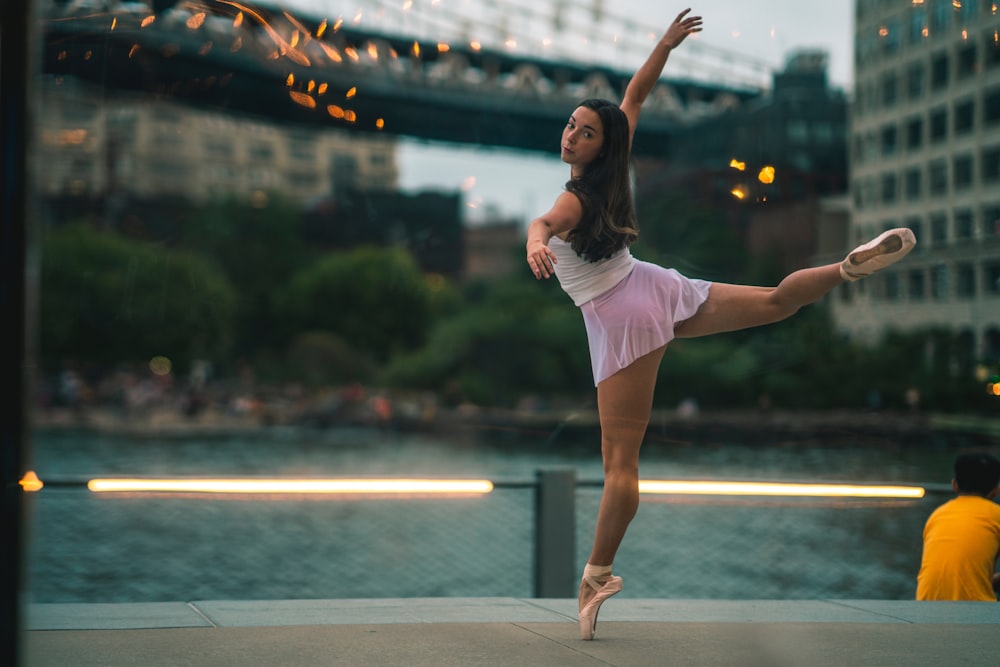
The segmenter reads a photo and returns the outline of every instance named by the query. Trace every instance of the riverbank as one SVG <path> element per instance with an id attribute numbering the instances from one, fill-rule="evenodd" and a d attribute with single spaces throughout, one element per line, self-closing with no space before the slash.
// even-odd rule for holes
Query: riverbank
<path id="1" fill-rule="evenodd" d="M 78 430 L 108 434 L 152 437 L 229 435 L 256 433 L 268 428 L 325 428 L 355 426 L 452 436 L 493 435 L 502 439 L 507 434 L 545 440 L 576 433 L 593 434 L 600 429 L 596 409 L 552 410 L 510 410 L 477 408 L 468 406 L 451 409 L 420 410 L 418 406 L 394 406 L 391 411 L 362 410 L 318 420 L 305 415 L 207 409 L 195 415 L 167 407 L 130 414 L 113 408 L 66 409 L 58 408 L 33 411 L 31 422 L 34 428 L 49 430 Z M 987 445 L 1000 443 L 1000 417 L 919 413 L 915 412 L 736 410 L 691 412 L 679 409 L 654 410 L 647 433 L 650 439 L 691 441 L 735 439 L 750 444 L 762 440 L 773 441 L 853 439 L 907 443 L 944 442 L 950 440 Z"/>

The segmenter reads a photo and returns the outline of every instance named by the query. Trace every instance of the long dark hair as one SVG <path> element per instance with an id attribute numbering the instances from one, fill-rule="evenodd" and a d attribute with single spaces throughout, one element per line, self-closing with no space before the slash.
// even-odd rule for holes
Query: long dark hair
<path id="1" fill-rule="evenodd" d="M 609 257 L 622 248 L 631 244 L 638 235 L 638 225 L 632 195 L 629 164 L 630 148 L 630 135 L 627 117 L 617 104 L 603 99 L 586 99 L 578 105 L 595 111 L 601 120 L 604 138 L 602 149 L 598 157 L 586 165 L 582 175 L 567 182 L 565 188 L 579 198 L 583 207 L 583 215 L 579 224 L 567 235 L 576 253 L 588 261 L 594 262 Z"/>

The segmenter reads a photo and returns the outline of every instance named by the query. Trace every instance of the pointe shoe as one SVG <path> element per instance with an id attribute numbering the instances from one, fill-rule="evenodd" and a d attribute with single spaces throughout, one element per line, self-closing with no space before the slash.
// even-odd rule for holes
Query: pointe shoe
<path id="1" fill-rule="evenodd" d="M 848 255 L 840 266 L 841 276 L 848 281 L 853 281 L 869 276 L 878 271 L 887 267 L 901 259 L 911 251 L 916 243 L 915 236 L 909 228 L 897 228 L 886 231 L 873 240 L 857 248 Z"/>
<path id="2" fill-rule="evenodd" d="M 591 577 L 586 577 L 581 581 L 579 620 L 581 638 L 585 640 L 592 640 L 596 631 L 597 618 L 600 606 L 608 598 L 621 591 L 622 587 L 622 578 L 617 576 L 611 576 L 607 581 L 602 583 Z M 594 595 L 584 604 L 584 594 L 588 588 L 594 590 Z"/>

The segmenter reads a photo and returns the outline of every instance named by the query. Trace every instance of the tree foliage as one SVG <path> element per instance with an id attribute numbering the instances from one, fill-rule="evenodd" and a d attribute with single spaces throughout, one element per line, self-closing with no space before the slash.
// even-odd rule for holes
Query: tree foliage
<path id="1" fill-rule="evenodd" d="M 55 363 L 68 359 L 113 365 L 120 362 L 145 361 L 155 355 L 164 355 L 178 363 L 197 358 L 214 358 L 227 353 L 233 341 L 237 295 L 224 274 L 213 263 L 193 253 L 166 248 L 156 244 L 134 241 L 79 225 L 72 225 L 47 232 L 41 242 L 40 349 L 42 360 Z"/>

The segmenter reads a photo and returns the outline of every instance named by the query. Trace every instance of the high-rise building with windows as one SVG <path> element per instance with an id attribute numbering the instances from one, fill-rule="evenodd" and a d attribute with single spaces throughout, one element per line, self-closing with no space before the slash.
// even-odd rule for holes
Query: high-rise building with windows
<path id="1" fill-rule="evenodd" d="M 943 327 L 967 340 L 973 358 L 996 361 L 1000 356 L 1000 13 L 997 0 L 856 0 L 855 89 L 850 111 L 849 181 L 852 200 L 849 245 L 854 246 L 891 227 L 912 227 L 919 243 L 908 259 L 868 280 L 847 284 L 831 300 L 837 326 L 860 339 L 873 341 L 891 328 L 908 331 Z"/>

